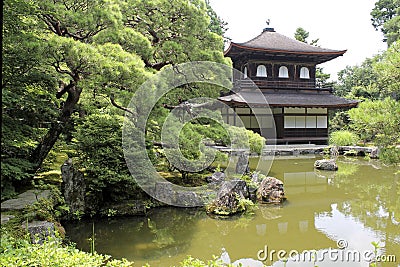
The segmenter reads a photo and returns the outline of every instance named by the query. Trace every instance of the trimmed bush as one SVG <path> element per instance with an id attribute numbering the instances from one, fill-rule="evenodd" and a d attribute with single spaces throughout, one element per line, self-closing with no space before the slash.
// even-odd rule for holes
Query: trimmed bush
<path id="1" fill-rule="evenodd" d="M 358 136 L 352 132 L 345 130 L 342 130 L 334 132 L 330 135 L 329 143 L 332 145 L 342 146 L 346 146 L 355 145 L 358 141 Z"/>

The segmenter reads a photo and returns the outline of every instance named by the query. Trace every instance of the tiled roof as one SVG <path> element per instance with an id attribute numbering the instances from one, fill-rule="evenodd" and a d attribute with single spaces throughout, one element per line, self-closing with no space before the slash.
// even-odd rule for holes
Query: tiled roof
<path id="1" fill-rule="evenodd" d="M 307 92 L 269 93 L 263 93 L 264 97 L 259 93 L 253 92 L 250 90 L 242 90 L 240 92 L 217 98 L 223 102 L 235 104 L 265 105 L 266 101 L 270 107 L 318 107 L 335 108 L 354 107 L 358 105 L 358 101 L 345 99 L 326 92 L 305 93 Z"/>
<path id="2" fill-rule="evenodd" d="M 224 53 L 227 57 L 237 53 L 245 51 L 255 51 L 273 54 L 281 53 L 285 54 L 318 56 L 324 57 L 319 63 L 324 61 L 329 60 L 342 55 L 347 51 L 345 50 L 335 50 L 323 48 L 307 44 L 288 37 L 283 35 L 276 32 L 272 29 L 265 29 L 261 34 L 254 38 L 248 41 L 243 43 L 239 43 L 231 42 L 230 46 Z"/>

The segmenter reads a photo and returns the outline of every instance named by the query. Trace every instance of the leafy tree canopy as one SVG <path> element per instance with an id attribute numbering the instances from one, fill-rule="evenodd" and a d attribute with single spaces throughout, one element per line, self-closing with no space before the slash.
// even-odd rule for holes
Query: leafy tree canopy
<path id="1" fill-rule="evenodd" d="M 339 81 L 335 89 L 338 95 L 351 98 L 368 99 L 382 99 L 389 97 L 398 100 L 400 99 L 400 84 L 399 86 L 400 71 L 398 67 L 400 63 L 400 45 L 396 42 L 383 53 L 372 58 L 368 58 L 359 66 L 348 66 L 343 70 L 338 73 L 338 79 Z"/>
<path id="2" fill-rule="evenodd" d="M 371 12 L 371 17 L 372 24 L 377 30 L 380 29 L 384 33 L 386 40 L 389 46 L 394 42 L 400 38 L 400 17 L 399 19 L 400 11 L 400 0 L 380 0 L 375 3 L 375 6 Z"/>
<path id="3" fill-rule="evenodd" d="M 350 126 L 352 130 L 358 134 L 364 142 L 372 141 L 377 145 L 387 151 L 391 150 L 395 156 L 395 160 L 392 161 L 400 161 L 400 153 L 399 149 L 395 149 L 396 145 L 400 143 L 400 102 L 390 98 L 386 98 L 383 100 L 370 101 L 370 100 L 360 103 L 359 108 L 352 109 L 348 112 L 351 122 Z"/>
<path id="4" fill-rule="evenodd" d="M 15 185 L 15 180 L 25 180 L 38 169 L 61 134 L 73 135 L 74 113 L 82 117 L 90 113 L 107 112 L 116 113 L 117 107 L 123 111 L 132 94 L 142 82 L 166 65 L 196 60 L 205 60 L 227 63 L 222 54 L 223 39 L 217 26 L 218 16 L 210 17 L 212 11 L 203 0 L 154 0 L 150 1 L 134 0 L 96 0 L 92 1 L 80 0 L 52 1 L 5 0 L 4 4 L 3 49 L 3 116 L 2 161 L 10 163 L 2 174 L 2 189 Z M 210 88 L 197 86 L 195 90 L 209 92 Z M 110 111 L 110 105 L 114 105 L 114 111 Z"/>

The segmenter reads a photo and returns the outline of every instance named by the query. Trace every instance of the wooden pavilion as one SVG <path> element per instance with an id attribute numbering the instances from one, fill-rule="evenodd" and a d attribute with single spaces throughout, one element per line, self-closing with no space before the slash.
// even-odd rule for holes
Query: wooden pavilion
<path id="1" fill-rule="evenodd" d="M 332 109 L 357 107 L 358 101 L 345 99 L 334 95 L 332 88 L 324 88 L 316 82 L 316 65 L 331 60 L 344 54 L 347 50 L 334 50 L 317 47 L 292 39 L 278 33 L 272 28 L 265 28 L 261 34 L 246 43 L 236 43 L 232 41 L 224 56 L 231 57 L 234 68 L 241 71 L 233 73 L 233 88 L 228 95 L 222 96 L 218 99 L 230 106 L 235 112 L 230 113 L 227 108 L 223 114 L 225 121 L 235 125 L 239 117 L 246 128 L 267 135 L 267 141 L 282 143 L 326 143 L 328 139 L 328 111 Z M 255 86 L 260 89 L 265 99 L 260 99 L 259 93 L 254 90 Z M 273 141 L 269 133 L 274 130 Z M 254 115 L 256 110 L 258 121 Z M 266 98 L 268 104 L 264 103 Z"/>

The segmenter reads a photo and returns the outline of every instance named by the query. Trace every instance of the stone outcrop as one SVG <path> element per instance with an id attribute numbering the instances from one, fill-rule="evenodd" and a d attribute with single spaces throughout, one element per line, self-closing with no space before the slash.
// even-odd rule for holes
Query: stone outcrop
<path id="1" fill-rule="evenodd" d="M 230 215 L 239 212 L 243 211 L 242 207 L 239 206 L 240 199 L 249 198 L 249 193 L 248 188 L 246 182 L 242 180 L 234 180 L 230 181 L 225 181 L 222 185 L 218 192 L 216 199 L 210 203 L 207 207 L 207 212 L 219 215 Z"/>
<path id="2" fill-rule="evenodd" d="M 315 161 L 314 166 L 314 168 L 322 170 L 334 171 L 338 170 L 338 167 L 335 160 L 321 159 L 323 160 L 319 160 Z"/>
<path id="3" fill-rule="evenodd" d="M 283 202 L 286 198 L 284 193 L 283 182 L 276 178 L 272 177 L 265 177 L 261 182 L 257 190 L 257 200 L 261 202 L 262 203 L 279 203 Z"/>
<path id="4" fill-rule="evenodd" d="M 369 155 L 371 159 L 372 158 L 379 158 L 379 149 L 378 147 L 374 147 L 354 146 L 339 146 L 338 148 L 339 154 L 345 154 L 349 155 L 353 154 L 355 156 L 362 156 Z"/>
<path id="5" fill-rule="evenodd" d="M 185 191 L 184 188 L 179 188 L 175 185 L 167 181 L 164 182 L 157 182 L 154 184 L 154 188 L 149 188 L 147 189 L 150 193 L 151 196 L 155 197 L 155 199 L 164 203 L 170 205 L 185 207 L 197 207 L 204 206 L 204 201 L 206 196 L 195 193 L 189 186 Z"/>
<path id="6" fill-rule="evenodd" d="M 61 166 L 62 178 L 63 182 L 62 191 L 66 204 L 68 205 L 70 209 L 69 213 L 71 214 L 82 213 L 82 215 L 85 211 L 85 199 L 86 187 L 83 173 L 78 170 L 74 167 L 71 159 L 69 159 Z"/>

